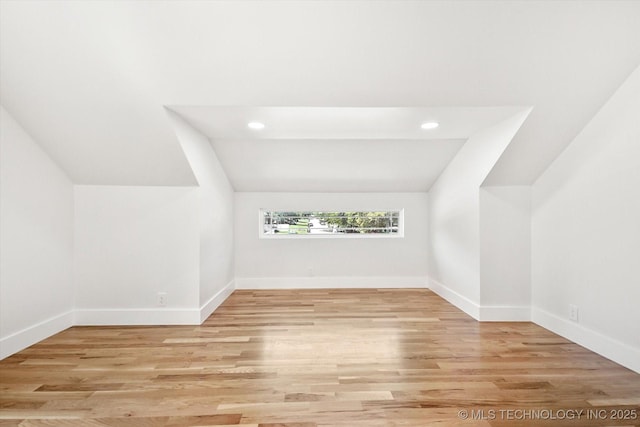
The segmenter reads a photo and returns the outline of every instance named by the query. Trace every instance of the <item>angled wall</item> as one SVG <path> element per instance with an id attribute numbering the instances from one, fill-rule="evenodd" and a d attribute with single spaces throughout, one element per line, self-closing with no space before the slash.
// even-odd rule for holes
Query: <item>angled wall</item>
<path id="1" fill-rule="evenodd" d="M 430 288 L 475 318 L 480 319 L 481 291 L 480 258 L 480 186 L 530 112 L 530 109 L 524 109 L 512 117 L 489 128 L 479 131 L 468 140 L 429 191 L 429 266 Z"/>
<path id="2" fill-rule="evenodd" d="M 202 321 L 207 317 L 230 295 L 234 288 L 234 190 L 229 181 L 208 138 L 194 128 L 178 114 L 167 108 L 166 112 L 199 185 L 198 191 L 199 199 L 199 233 L 200 257 L 199 301 L 202 312 Z"/>
<path id="3" fill-rule="evenodd" d="M 131 186 L 75 186 L 75 250 L 76 320 L 80 324 L 200 324 L 233 291 L 233 190 L 208 140 L 175 113 L 168 110 L 168 117 L 198 182 L 198 187 Z M 158 300 L 161 293 L 167 301 L 163 305 Z"/>
<path id="4" fill-rule="evenodd" d="M 73 325 L 74 293 L 72 275 L 73 251 L 73 185 L 67 176 L 13 118 L 4 108 L 0 108 L 0 359 Z"/>
<path id="5" fill-rule="evenodd" d="M 638 271 L 640 247 L 640 67 L 626 81 L 566 149 L 533 185 L 532 258 L 533 320 L 551 330 L 639 372 L 640 368 L 640 282 Z M 569 321 L 569 304 L 578 307 L 578 319 Z"/>
<path id="6" fill-rule="evenodd" d="M 233 215 L 234 192 L 208 140 L 170 110 L 169 116 L 181 145 L 198 180 L 199 187 L 88 185 L 74 186 L 62 170 L 52 161 L 3 108 L 1 112 L 1 207 L 0 359 L 73 325 L 148 324 L 200 324 L 232 292 L 234 284 Z M 158 301 L 163 294 L 165 302 Z"/>

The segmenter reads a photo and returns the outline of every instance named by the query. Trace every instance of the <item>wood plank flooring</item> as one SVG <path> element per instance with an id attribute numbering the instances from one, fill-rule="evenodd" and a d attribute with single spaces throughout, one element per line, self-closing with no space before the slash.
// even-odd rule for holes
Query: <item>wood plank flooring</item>
<path id="1" fill-rule="evenodd" d="M 531 323 L 479 323 L 427 290 L 347 290 L 236 291 L 202 326 L 130 327 L 73 327 L 0 362 L 0 425 L 41 426 L 241 426 L 246 427 L 397 426 L 553 426 L 640 425 L 640 376 Z"/>

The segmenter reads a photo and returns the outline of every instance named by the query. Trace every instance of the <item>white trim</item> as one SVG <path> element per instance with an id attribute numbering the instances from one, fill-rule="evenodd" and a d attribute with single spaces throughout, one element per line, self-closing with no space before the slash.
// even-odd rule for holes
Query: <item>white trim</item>
<path id="1" fill-rule="evenodd" d="M 640 349 L 632 347 L 624 343 L 608 337 L 600 333 L 541 309 L 534 307 L 532 309 L 532 321 L 542 327 L 582 346 L 598 354 L 634 371 L 640 374 Z"/>
<path id="2" fill-rule="evenodd" d="M 271 239 L 275 240 L 288 239 L 313 239 L 311 240 L 320 239 L 400 239 L 404 238 L 404 235 L 398 234 L 383 233 L 377 234 L 347 233 L 327 233 L 325 234 L 263 234 L 258 237 L 261 239 Z"/>
<path id="3" fill-rule="evenodd" d="M 200 309 L 200 323 L 203 323 L 224 301 L 232 294 L 235 289 L 235 283 L 233 279 L 224 287 L 208 300 Z"/>
<path id="4" fill-rule="evenodd" d="M 470 316 L 477 320 L 480 320 L 480 306 L 468 298 L 449 288 L 434 279 L 429 279 L 429 288 L 435 293 Z"/>
<path id="5" fill-rule="evenodd" d="M 435 293 L 470 316 L 479 321 L 485 321 L 516 322 L 531 321 L 531 310 L 529 306 L 483 306 L 475 302 L 435 280 L 430 278 L 429 281 L 429 288 Z"/>
<path id="6" fill-rule="evenodd" d="M 0 360 L 10 356 L 53 335 L 73 326 L 97 326 L 116 325 L 120 326 L 147 325 L 200 325 L 205 320 L 231 295 L 235 288 L 233 280 L 212 297 L 199 309 L 83 309 L 71 310 L 38 323 L 0 339 Z"/>
<path id="7" fill-rule="evenodd" d="M 426 288 L 427 280 L 426 276 L 395 276 L 391 277 L 377 276 L 364 276 L 360 277 L 342 276 L 318 276 L 314 277 L 271 277 L 249 278 L 236 278 L 236 289 L 312 289 L 335 288 Z"/>
<path id="8" fill-rule="evenodd" d="M 200 325 L 200 309 L 170 309 L 164 308 L 162 309 L 80 309 L 76 310 L 76 321 L 75 325 L 82 326 L 100 326 L 115 325 L 119 326 L 134 325 Z"/>
<path id="9" fill-rule="evenodd" d="M 74 311 L 71 310 L 37 323 L 0 339 L 0 360 L 20 351 L 47 338 L 68 328 L 74 325 Z"/>
<path id="10" fill-rule="evenodd" d="M 512 322 L 531 322 L 531 310 L 530 306 L 481 306 L 479 308 L 479 321 Z"/>
<path id="11" fill-rule="evenodd" d="M 234 281 L 232 280 L 200 307 L 192 309 L 187 308 L 183 309 L 168 308 L 118 309 L 80 309 L 76 310 L 76 320 L 75 325 L 82 326 L 96 326 L 117 325 L 121 326 L 132 325 L 199 325 L 215 311 L 228 297 L 235 290 Z"/>

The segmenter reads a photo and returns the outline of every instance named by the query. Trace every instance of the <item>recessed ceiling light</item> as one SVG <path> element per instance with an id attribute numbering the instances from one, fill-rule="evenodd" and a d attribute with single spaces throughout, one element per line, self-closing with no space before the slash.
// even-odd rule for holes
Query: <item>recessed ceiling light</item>
<path id="1" fill-rule="evenodd" d="M 421 129 L 427 130 L 436 128 L 440 125 L 439 124 L 438 122 L 426 122 L 421 124 Z"/>
<path id="2" fill-rule="evenodd" d="M 247 126 L 251 129 L 256 130 L 260 130 L 265 128 L 265 126 L 263 123 L 259 122 L 249 122 Z"/>

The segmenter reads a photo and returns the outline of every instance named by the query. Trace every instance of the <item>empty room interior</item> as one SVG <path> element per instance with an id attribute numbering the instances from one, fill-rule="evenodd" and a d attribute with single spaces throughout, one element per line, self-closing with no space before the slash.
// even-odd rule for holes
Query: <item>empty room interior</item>
<path id="1" fill-rule="evenodd" d="M 0 0 L 0 426 L 240 426 L 244 427 L 401 426 L 640 426 L 640 1 L 196 1 Z"/>

